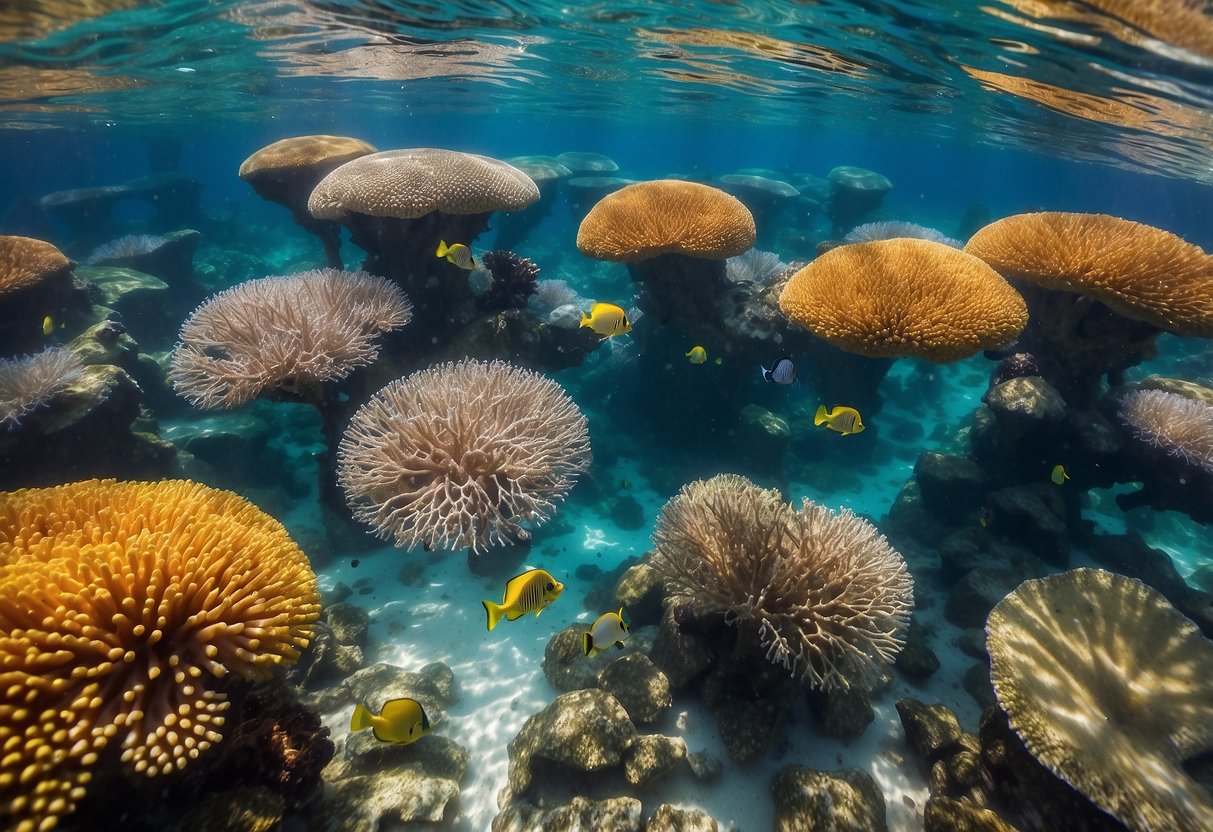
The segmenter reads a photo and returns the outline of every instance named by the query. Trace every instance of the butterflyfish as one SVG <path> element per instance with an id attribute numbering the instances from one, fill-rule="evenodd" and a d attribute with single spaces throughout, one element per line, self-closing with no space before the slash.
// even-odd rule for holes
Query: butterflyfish
<path id="1" fill-rule="evenodd" d="M 1061 464 L 1058 464 L 1053 467 L 1050 478 L 1053 483 L 1059 486 L 1063 485 L 1065 481 L 1070 479 L 1070 477 Z"/>
<path id="2" fill-rule="evenodd" d="M 583 313 L 580 323 L 580 327 L 588 327 L 597 334 L 607 338 L 627 333 L 632 330 L 625 311 L 615 304 L 596 302 L 592 306 L 588 315 Z"/>
<path id="3" fill-rule="evenodd" d="M 487 600 L 482 602 L 487 614 L 487 630 L 492 631 L 503 617 L 511 622 L 533 611 L 537 617 L 544 609 L 558 598 L 565 586 L 543 569 L 531 569 L 507 581 L 501 605 Z"/>
<path id="4" fill-rule="evenodd" d="M 690 351 L 685 354 L 691 363 L 697 365 L 706 363 L 707 359 L 706 350 L 701 346 L 695 346 Z"/>
<path id="5" fill-rule="evenodd" d="M 825 424 L 828 428 L 845 436 L 862 432 L 865 428 L 858 411 L 852 407 L 844 406 L 837 406 L 828 412 L 824 405 L 819 405 L 814 418 L 814 426 Z"/>
<path id="6" fill-rule="evenodd" d="M 445 241 L 440 240 L 436 253 L 437 257 L 442 258 L 462 269 L 470 271 L 475 268 L 475 262 L 470 249 L 462 243 L 454 243 L 448 246 Z"/>
<path id="7" fill-rule="evenodd" d="M 794 363 L 790 356 L 784 356 L 777 359 L 772 365 L 770 369 L 760 366 L 762 377 L 766 382 L 784 385 L 794 384 L 797 380 Z"/>
<path id="8" fill-rule="evenodd" d="M 371 728 L 376 739 L 385 742 L 407 745 L 412 743 L 429 733 L 431 726 L 422 704 L 411 698 L 396 698 L 385 703 L 379 714 L 373 714 L 361 703 L 356 705 L 351 719 L 350 730 L 355 731 Z"/>
<path id="9" fill-rule="evenodd" d="M 44 336 L 48 336 L 52 334 L 54 330 L 54 321 L 52 315 L 46 315 L 43 320 L 42 325 L 42 332 Z"/>
<path id="10" fill-rule="evenodd" d="M 598 617 L 587 632 L 583 633 L 583 653 L 587 656 L 594 656 L 614 645 L 621 650 L 630 634 L 628 625 L 622 619 L 623 607 L 617 612 L 607 612 Z"/>

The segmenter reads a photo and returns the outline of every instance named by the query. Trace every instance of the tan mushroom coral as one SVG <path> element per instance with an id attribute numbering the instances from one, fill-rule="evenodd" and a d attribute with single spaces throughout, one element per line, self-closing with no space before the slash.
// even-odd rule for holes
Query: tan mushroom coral
<path id="1" fill-rule="evenodd" d="M 1213 643 L 1201 636 L 1196 626 L 1167 602 L 1160 593 L 1136 580 L 1098 569 L 1081 569 L 1026 582 L 997 604 L 987 620 L 987 644 L 991 660 L 991 677 L 998 700 L 1029 752 L 1052 772 L 1132 830 L 1206 831 L 1213 816 L 1213 797 L 1184 772 L 1183 761 L 1213 748 Z"/>
<path id="2" fill-rule="evenodd" d="M 526 239 L 545 217 L 550 214 L 561 190 L 560 184 L 572 175 L 570 169 L 552 157 L 543 155 L 528 155 L 509 158 L 507 162 L 527 175 L 537 186 L 540 196 L 537 201 L 522 211 L 506 213 L 498 219 L 495 243 L 498 249 L 512 250 Z"/>
<path id="3" fill-rule="evenodd" d="M 1053 212 L 1009 216 L 983 227 L 969 241 L 964 250 L 984 260 L 1019 287 L 1033 316 L 1019 347 L 1041 361 L 1041 373 L 1072 405 L 1088 405 L 1098 395 L 1100 379 L 1105 375 L 1118 384 L 1122 371 L 1156 354 L 1154 341 L 1160 329 L 1187 336 L 1213 337 L 1213 259 L 1197 247 L 1162 229 L 1107 215 Z M 1097 302 L 1076 303 L 1071 295 L 1059 293 L 1074 293 Z"/>
<path id="4" fill-rule="evenodd" d="M 69 303 L 73 285 L 70 261 L 57 247 L 48 242 L 21 236 L 0 236 L 0 355 L 33 350 L 46 342 L 42 330 L 44 317 L 49 314 L 59 319 Z"/>
<path id="5" fill-rule="evenodd" d="M 313 218 L 307 210 L 308 198 L 319 181 L 341 164 L 376 151 L 375 147 L 359 139 L 328 135 L 305 135 L 278 140 L 258 150 L 244 160 L 239 169 L 239 177 L 248 182 L 261 197 L 289 208 L 296 223 L 318 237 L 324 246 L 328 266 L 342 268 L 340 252 L 340 227 L 335 222 Z"/>
<path id="6" fill-rule="evenodd" d="M 142 483 L 93 480 L 61 486 L 0 494 L 0 815 L 6 828 L 24 832 L 50 829 L 83 798 L 101 755 L 112 744 L 119 747 L 121 763 L 149 776 L 180 770 L 222 738 L 228 701 L 223 676 L 263 679 L 278 665 L 294 661 L 308 642 L 320 608 L 316 580 L 307 559 L 279 523 L 237 495 L 185 481 Z"/>
<path id="7" fill-rule="evenodd" d="M 948 246 L 925 240 L 901 238 L 842 246 L 832 249 L 792 276 L 780 296 L 780 308 L 794 322 L 841 349 L 871 357 L 913 357 L 943 363 L 1011 344 L 1027 323 L 1027 308 L 1018 293 L 983 261 Z"/>

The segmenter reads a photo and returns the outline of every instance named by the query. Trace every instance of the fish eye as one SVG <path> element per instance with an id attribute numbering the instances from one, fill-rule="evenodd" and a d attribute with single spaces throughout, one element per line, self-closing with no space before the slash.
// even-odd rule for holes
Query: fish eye
<path id="1" fill-rule="evenodd" d="M 554 590 L 555 586 L 554 583 L 550 582 L 546 584 L 545 590 L 549 592 Z"/>

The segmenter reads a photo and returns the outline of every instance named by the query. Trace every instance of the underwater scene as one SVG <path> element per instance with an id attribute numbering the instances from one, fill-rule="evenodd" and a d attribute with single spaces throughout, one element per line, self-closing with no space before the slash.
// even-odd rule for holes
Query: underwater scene
<path id="1" fill-rule="evenodd" d="M 1213 831 L 1213 90 L 1213 7 L 1199 0 L 806 0 L 552 3 L 541 0 L 23 0 L 0 5 L 0 832 L 864 832 Z"/>

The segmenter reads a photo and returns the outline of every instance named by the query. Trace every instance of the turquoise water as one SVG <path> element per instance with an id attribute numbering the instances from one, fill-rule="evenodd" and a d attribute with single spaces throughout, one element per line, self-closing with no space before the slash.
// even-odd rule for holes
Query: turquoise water
<path id="1" fill-rule="evenodd" d="M 1213 259 L 1213 17 L 1197 4 L 1038 1 L 677 3 L 46 2 L 0 8 L 0 515 L 0 825 L 5 829 L 563 830 L 800 829 L 853 816 L 855 829 L 957 829 L 963 812 L 991 811 L 1016 829 L 1213 829 L 1207 726 L 1213 723 L 1213 543 Z M 354 209 L 329 226 L 311 226 L 307 197 L 328 168 L 285 199 L 238 175 L 242 162 L 275 141 L 318 134 L 361 140 L 379 151 L 428 147 L 512 161 L 531 196 L 470 221 L 452 207 L 374 224 Z M 346 466 L 360 409 L 396 380 L 495 359 L 538 374 L 499 415 L 487 404 L 508 367 L 389 402 L 379 436 L 435 436 L 483 417 L 494 447 L 542 448 L 540 463 L 471 477 L 487 497 L 462 525 L 432 523 L 416 504 L 396 509 L 377 538 L 354 516 L 476 465 L 465 446 L 398 471 L 399 455 Z M 683 548 L 667 543 L 679 490 L 723 473 L 744 476 L 793 518 L 805 501 L 870 522 L 897 554 L 812 531 L 796 554 L 759 539 L 747 514 L 711 574 L 676 564 L 678 553 L 712 561 L 711 522 L 698 514 Z M 131 507 L 100 484 L 98 518 L 129 531 L 71 541 L 72 510 L 49 507 L 53 488 L 98 478 L 160 483 L 184 479 L 233 492 L 283 525 L 300 560 L 242 532 L 164 491 Z M 730 207 L 737 250 L 626 263 L 594 257 L 583 233 L 621 191 L 664 179 L 651 216 L 633 203 L 612 221 L 696 235 Z M 297 282 L 271 300 L 250 301 L 248 327 L 202 311 L 260 278 L 296 276 L 331 265 L 354 272 L 410 304 L 391 325 Z M 1083 568 L 1125 577 L 1142 604 L 1116 606 L 1106 580 L 1050 602 L 1053 615 L 1010 656 L 985 643 L 986 617 Z M 881 358 L 797 318 L 784 289 L 841 261 L 863 251 L 852 275 L 840 267 L 805 293 L 861 330 L 887 312 Z M 931 357 L 907 347 L 989 316 L 977 301 L 1005 290 L 1024 312 L 1011 334 Z M 781 638 L 825 644 L 823 616 L 857 610 L 814 663 L 838 661 L 837 685 L 786 673 L 759 622 L 781 621 Z M 501 600 L 509 578 L 539 568 L 565 587 L 548 609 L 485 631 L 484 599 Z M 350 729 L 354 707 L 417 700 L 431 727 L 413 744 Z M 182 381 L 180 354 L 196 342 L 201 366 L 230 358 L 254 387 L 216 407 Z M 631 629 L 625 648 L 586 658 L 579 642 L 601 614 L 623 607 Z M 908 699 L 949 709 L 958 730 L 924 753 Z M 74 362 L 30 399 L 21 357 L 59 348 Z M 134 633 L 114 610 L 184 587 L 181 621 L 159 609 Z M 205 666 L 197 686 L 230 703 L 221 726 L 206 721 L 174 669 Z M 577 324 L 595 301 L 619 305 L 631 330 L 604 339 Z M 1150 388 L 1167 391 L 1172 422 L 1133 422 L 1125 403 Z M 981 231 L 1039 211 L 1052 225 L 982 248 Z M 250 585 L 270 611 L 295 598 L 299 617 L 268 624 L 235 601 Z M 847 436 L 815 420 L 819 406 L 856 408 L 865 430 Z M 135 769 L 144 747 L 171 747 L 181 770 L 148 776 Z M 312 327 L 345 314 L 354 328 L 299 359 Z M 505 249 L 537 266 L 539 284 L 483 266 Z M 468 271 L 433 255 L 438 241 L 466 244 L 479 269 Z M 225 652 L 242 614 L 262 627 L 245 653 Z M 880 657 L 863 623 L 895 632 L 901 658 Z M 207 558 L 235 558 L 204 592 L 189 592 Z M 207 748 L 185 743 L 182 718 L 217 730 Z M 1106 766 L 1132 800 L 1110 794 L 1082 768 Z M 139 570 L 138 545 L 174 580 L 165 587 Z M 761 371 L 788 357 L 797 383 L 772 384 Z M 300 654 L 275 647 L 269 629 L 288 620 Z M 918 270 L 904 241 L 857 242 L 930 234 Z M 682 187 L 714 202 L 684 212 L 669 194 Z M 872 783 L 880 799 L 801 769 Z M 443 167 L 426 186 L 441 191 L 464 174 Z M 347 366 L 338 341 L 372 346 Z M 717 510 L 744 508 L 747 491 L 731 491 Z M 323 233 L 340 239 L 339 265 L 326 257 Z M 845 167 L 858 168 L 868 190 L 848 188 Z M 1017 699 L 1013 680 L 1045 680 Z M 747 175 L 783 196 L 745 189 Z"/>

